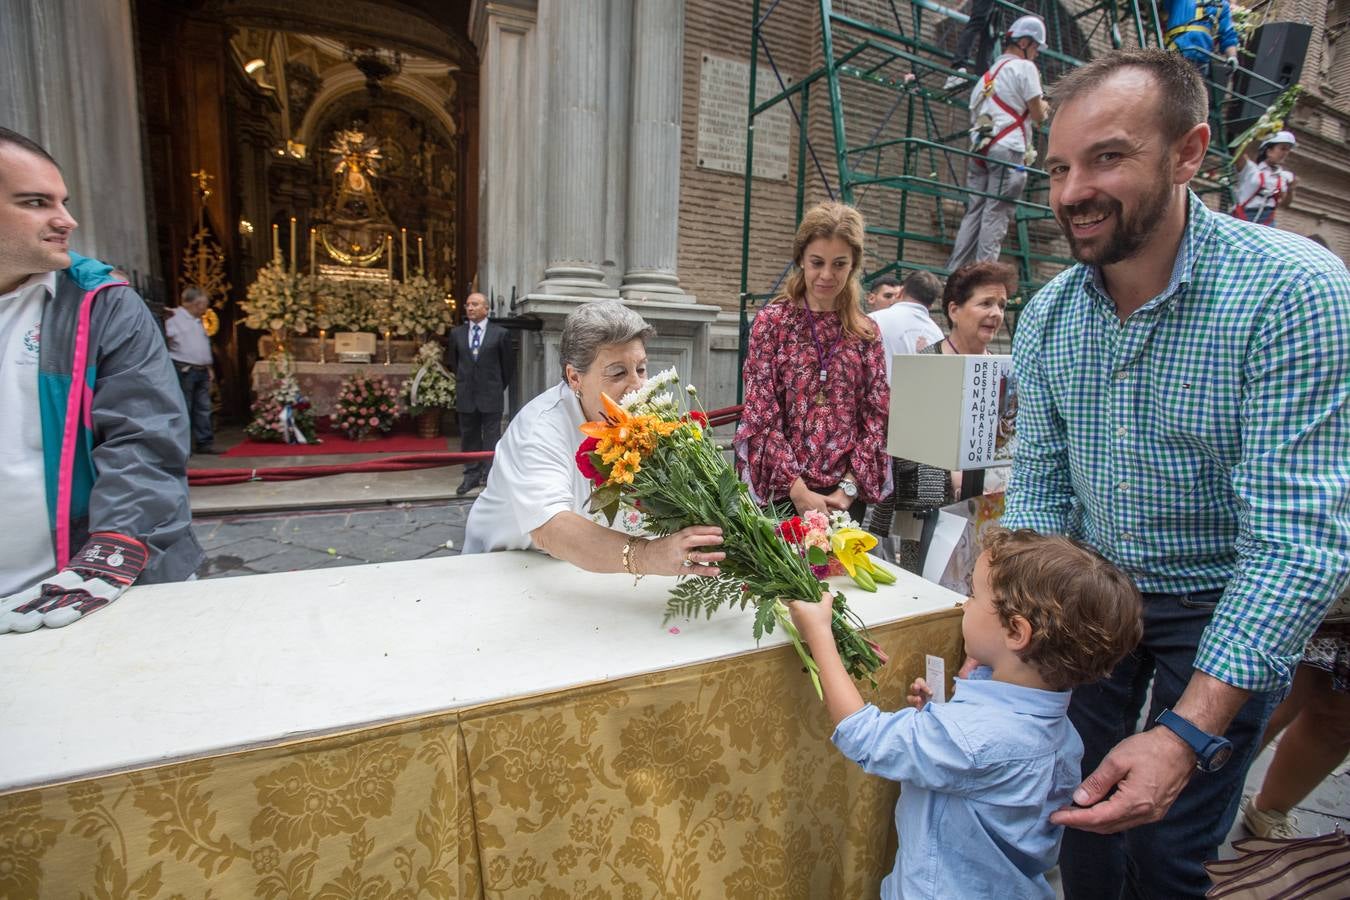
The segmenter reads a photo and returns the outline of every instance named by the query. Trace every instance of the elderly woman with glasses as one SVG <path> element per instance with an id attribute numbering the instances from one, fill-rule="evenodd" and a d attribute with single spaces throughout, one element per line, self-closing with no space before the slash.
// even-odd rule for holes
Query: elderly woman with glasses
<path id="1" fill-rule="evenodd" d="M 647 379 L 647 343 L 656 333 L 641 317 L 618 301 L 596 301 L 577 308 L 565 321 L 560 343 L 563 380 L 534 399 L 516 415 L 500 441 L 486 487 L 469 512 L 463 553 L 536 548 L 588 571 L 645 574 L 717 576 L 724 553 L 714 549 L 723 539 L 719 527 L 693 526 L 665 537 L 650 539 L 629 533 L 637 523 L 620 515 L 610 527 L 588 510 L 592 485 L 576 466 L 576 453 L 582 441 L 581 424 L 602 419 L 601 393 L 616 399 L 640 387 Z"/>

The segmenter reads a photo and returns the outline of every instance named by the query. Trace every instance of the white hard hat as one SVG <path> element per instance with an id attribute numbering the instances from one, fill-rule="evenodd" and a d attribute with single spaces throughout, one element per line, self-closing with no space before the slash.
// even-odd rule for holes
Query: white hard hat
<path id="1" fill-rule="evenodd" d="M 1288 144 L 1292 147 L 1298 145 L 1293 133 L 1286 130 L 1282 130 L 1263 140 L 1259 146 L 1259 150 L 1274 144 Z"/>
<path id="2" fill-rule="evenodd" d="M 1045 23 L 1040 17 L 1033 15 L 1026 15 L 1013 22 L 1007 33 L 1009 40 L 1014 41 L 1023 37 L 1030 37 L 1037 42 L 1039 49 L 1044 49 L 1047 45 L 1047 36 Z"/>

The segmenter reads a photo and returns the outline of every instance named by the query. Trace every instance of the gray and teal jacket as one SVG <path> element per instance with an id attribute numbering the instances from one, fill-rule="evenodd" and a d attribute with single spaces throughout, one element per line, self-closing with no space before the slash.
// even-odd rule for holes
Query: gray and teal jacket
<path id="1" fill-rule="evenodd" d="M 204 556 L 192 530 L 185 470 L 189 449 L 189 425 L 181 389 L 157 325 L 138 293 L 110 276 L 111 266 L 71 253 L 72 266 L 58 273 L 55 293 L 44 305 L 40 334 L 38 386 L 48 512 L 58 570 L 63 568 L 93 532 L 113 532 L 136 538 L 149 548 L 148 562 L 137 583 L 180 581 L 192 576 Z"/>

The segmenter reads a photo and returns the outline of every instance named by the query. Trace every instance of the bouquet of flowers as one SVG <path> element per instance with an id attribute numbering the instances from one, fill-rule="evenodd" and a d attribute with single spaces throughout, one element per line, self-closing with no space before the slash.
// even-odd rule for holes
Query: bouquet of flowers
<path id="1" fill-rule="evenodd" d="M 1253 125 L 1231 140 L 1229 145 L 1235 158 L 1242 155 L 1252 142 L 1262 140 L 1284 129 L 1285 121 L 1292 112 L 1303 89 L 1302 85 L 1296 83 L 1287 88 L 1266 110 Z"/>
<path id="2" fill-rule="evenodd" d="M 292 272 L 279 262 L 274 261 L 258 271 L 255 281 L 248 287 L 246 299 L 240 304 L 246 315 L 244 322 L 247 327 L 279 333 L 304 334 L 313 324 L 314 307 L 312 285 L 307 277 Z"/>
<path id="3" fill-rule="evenodd" d="M 875 536 L 859 527 L 846 512 L 836 510 L 828 515 L 815 509 L 779 523 L 777 532 L 804 557 L 818 578 L 847 573 L 859 587 L 870 592 L 876 592 L 876 584 L 893 584 L 896 578 L 889 571 L 876 565 L 867 552 L 879 543 Z"/>
<path id="4" fill-rule="evenodd" d="M 252 418 L 244 431 L 251 438 L 257 441 L 302 444 L 318 443 L 314 414 L 310 404 L 302 394 L 294 377 L 288 374 L 280 376 L 272 389 L 255 399 L 251 407 Z"/>
<path id="5" fill-rule="evenodd" d="M 316 279 L 318 286 L 317 291 L 323 298 L 322 306 L 325 319 L 333 329 L 355 332 L 375 332 L 380 330 L 381 321 L 387 303 L 379 292 L 389 290 L 385 282 L 370 284 L 358 279 L 324 278 Z"/>
<path id="6" fill-rule="evenodd" d="M 403 398 L 413 415 L 432 409 L 448 409 L 454 406 L 456 398 L 456 377 L 446 369 L 441 361 L 443 348 L 435 341 L 425 343 L 419 347 L 416 358 L 420 369 L 403 384 Z"/>
<path id="7" fill-rule="evenodd" d="M 642 388 L 616 402 L 602 394 L 605 421 L 585 423 L 581 430 L 587 437 L 577 452 L 577 466 L 595 485 L 591 500 L 592 510 L 602 510 L 612 520 L 622 502 L 640 509 L 645 530 L 663 536 L 696 524 L 720 526 L 726 555 L 719 578 L 683 578 L 672 591 L 665 618 L 709 615 L 725 605 L 754 606 L 753 634 L 756 639 L 780 625 L 789 637 L 821 696 L 818 669 L 791 621 L 785 600 L 817 601 L 826 589 L 799 546 L 782 539 L 777 521 L 761 512 L 713 439 L 701 410 L 685 414 L 670 387 L 679 382 L 674 369 L 659 373 Z M 851 612 L 842 594 L 835 594 L 833 632 L 843 664 L 854 678 L 870 677 L 883 662 L 876 646 L 865 638 L 861 621 Z M 685 390 L 692 399 L 698 396 L 692 385 Z"/>
<path id="8" fill-rule="evenodd" d="M 389 310 L 389 319 L 385 324 L 395 335 L 419 337 L 444 334 L 452 323 L 451 309 L 446 300 L 446 290 L 422 275 L 416 275 L 398 284 L 395 288 Z"/>
<path id="9" fill-rule="evenodd" d="M 381 377 L 373 377 L 359 372 L 342 383 L 338 393 L 336 406 L 332 421 L 333 428 L 344 433 L 349 439 L 359 440 L 376 431 L 386 433 L 391 430 L 399 413 L 398 392 Z"/>

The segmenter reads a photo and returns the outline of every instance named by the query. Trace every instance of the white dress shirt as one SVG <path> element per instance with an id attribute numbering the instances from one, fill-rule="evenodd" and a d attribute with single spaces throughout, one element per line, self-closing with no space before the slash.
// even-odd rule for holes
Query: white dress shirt
<path id="1" fill-rule="evenodd" d="M 913 301 L 900 301 L 887 308 L 873 312 L 870 316 L 880 329 L 884 349 L 887 380 L 890 381 L 893 356 L 913 354 L 943 339 L 943 333 L 933 320 L 927 308 Z"/>
<path id="2" fill-rule="evenodd" d="M 0 597 L 21 591 L 55 572 L 55 560 L 47 501 L 38 388 L 38 372 L 41 322 L 44 302 L 56 289 L 56 272 L 32 276 L 17 289 L 0 297 L 0 409 L 4 410 L 5 427 L 0 429 L 0 470 L 5 474 L 0 483 L 0 497 L 9 525 L 4 540 L 0 540 Z"/>

